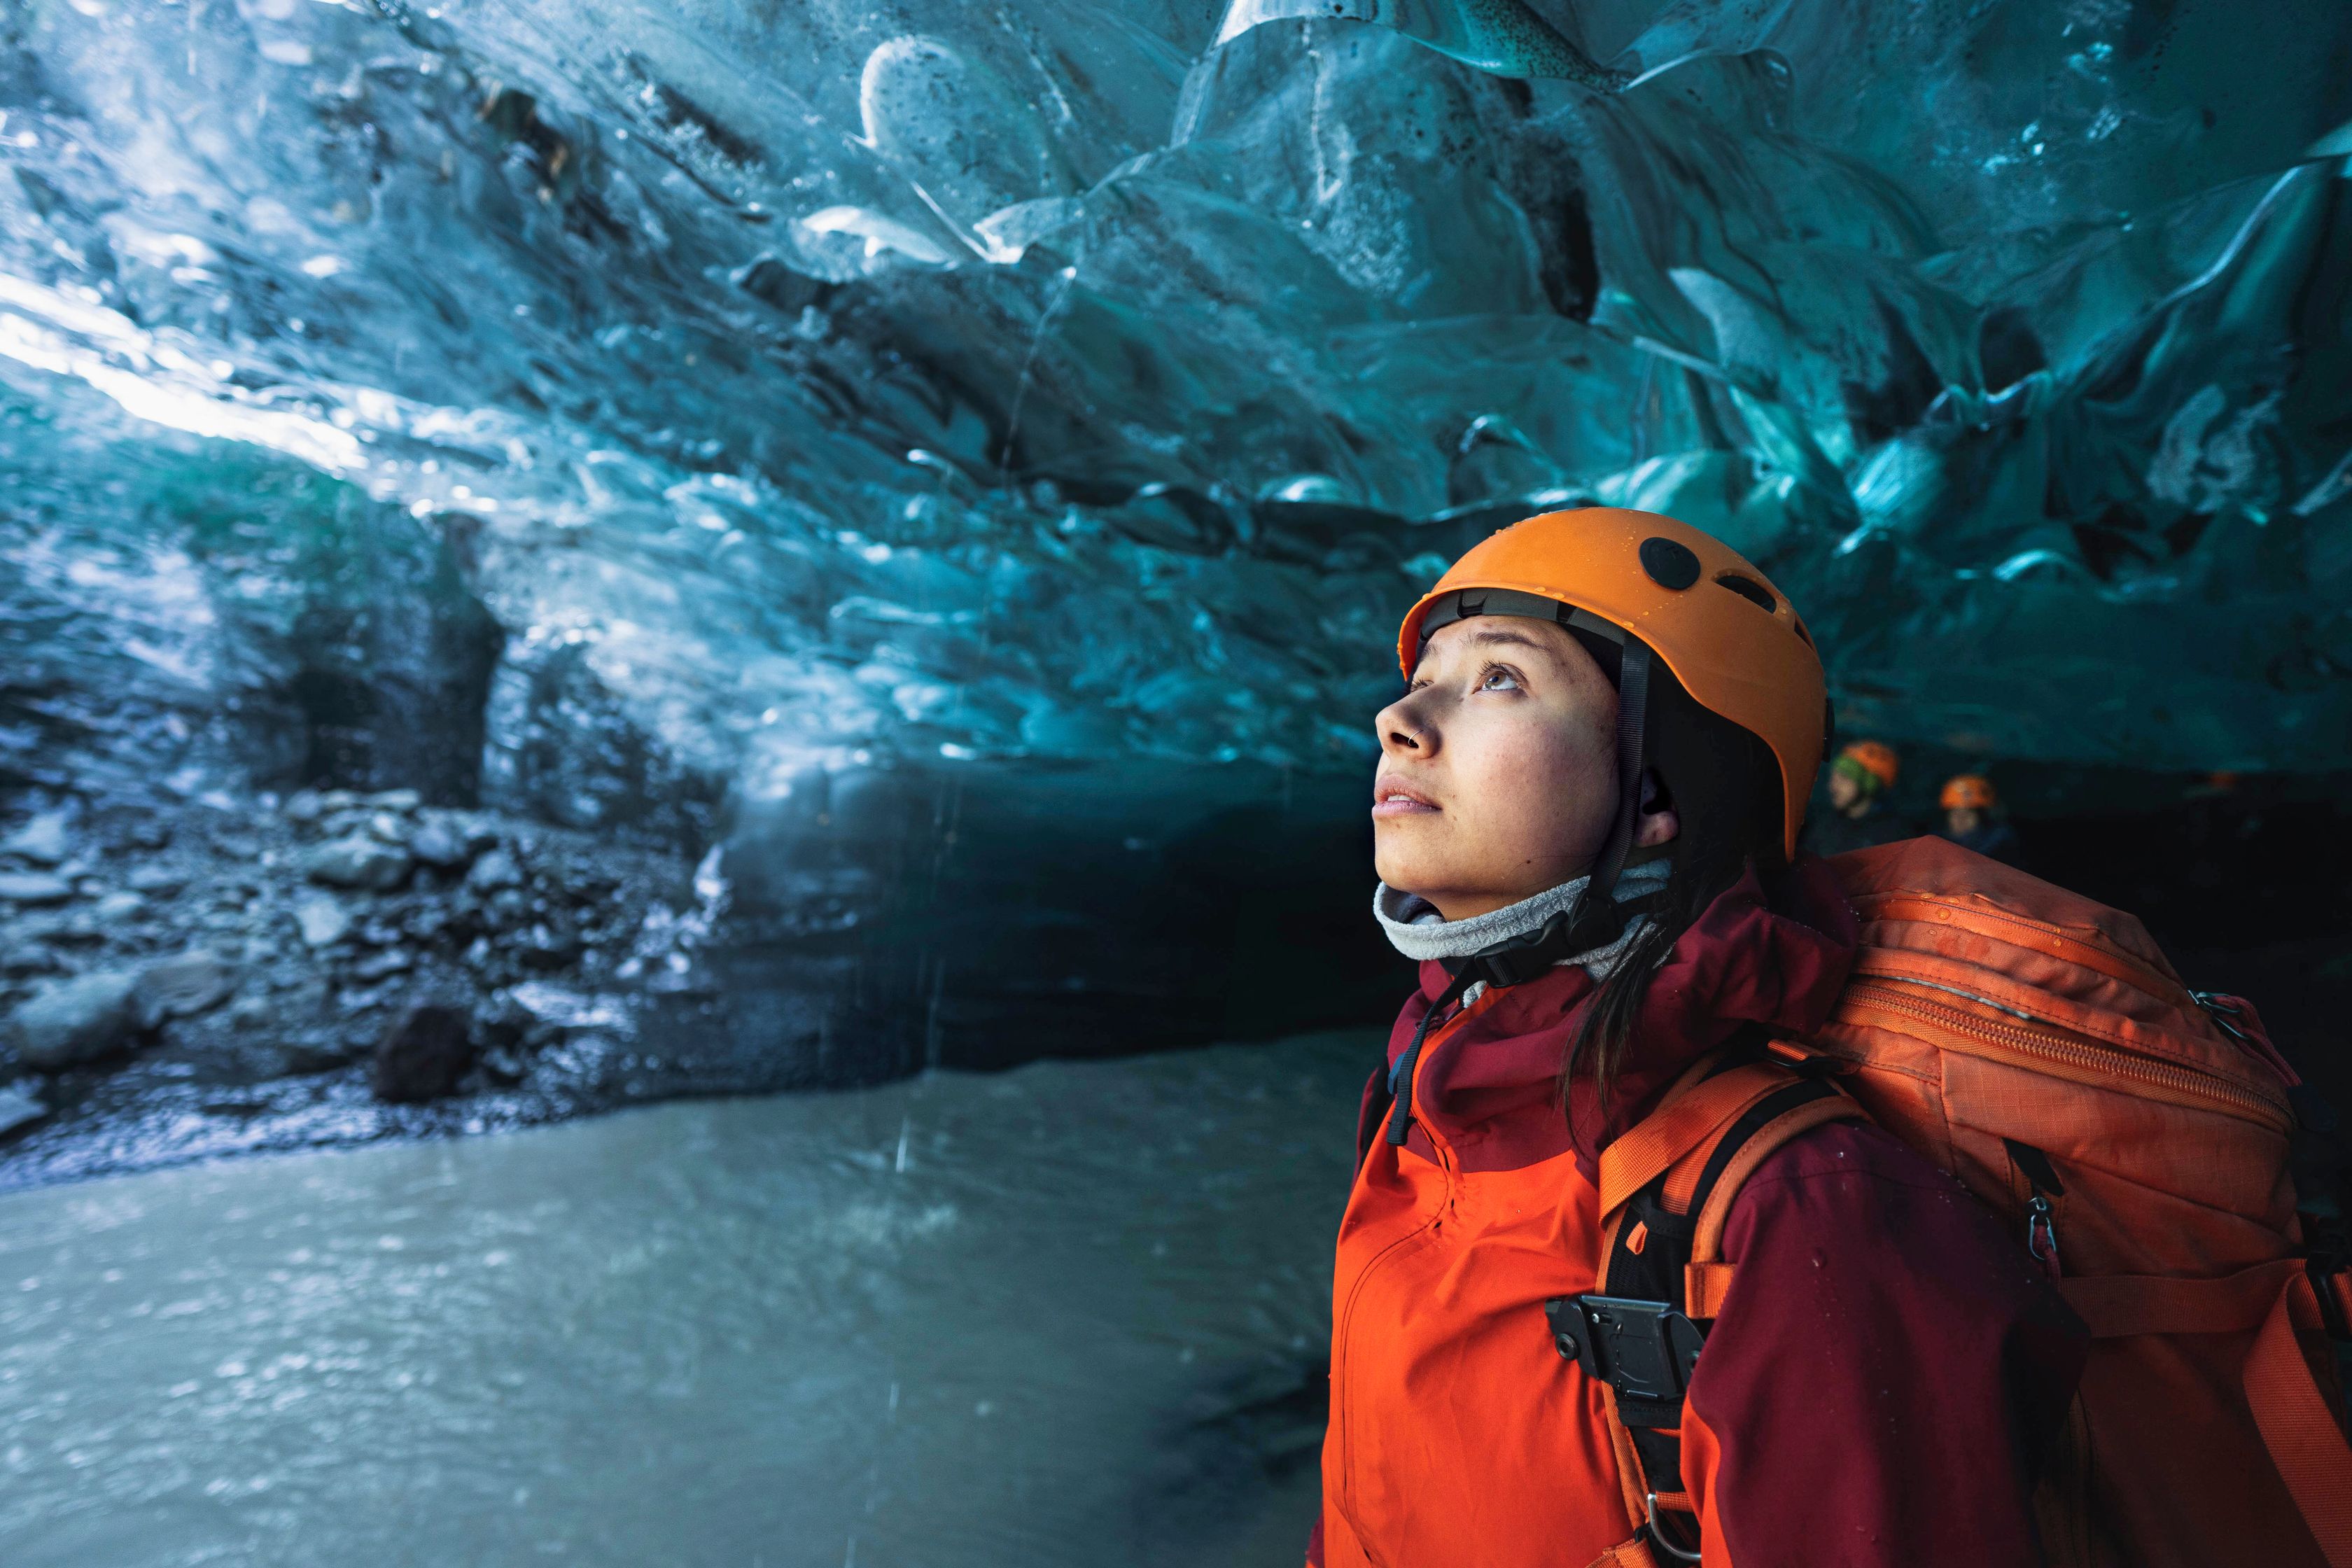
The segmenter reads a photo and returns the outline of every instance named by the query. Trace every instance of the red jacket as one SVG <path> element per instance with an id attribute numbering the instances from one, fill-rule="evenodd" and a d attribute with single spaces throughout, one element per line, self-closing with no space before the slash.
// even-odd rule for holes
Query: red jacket
<path id="1" fill-rule="evenodd" d="M 1365 1152 L 1339 1237 L 1323 1509 L 1307 1560 L 1327 1568 L 1582 1568 L 1631 1533 L 1599 1387 L 1553 1349 L 1542 1301 L 1594 1289 L 1602 1253 L 1595 1162 L 1610 1133 L 1637 1120 L 1690 1063 L 1749 1023 L 1802 1035 L 1821 1026 L 1844 981 L 1856 928 L 1827 872 L 1809 861 L 1792 878 L 1802 920 L 1769 910 L 1753 876 L 1710 905 L 1655 974 L 1608 1114 L 1584 1079 L 1564 1120 L 1553 1097 L 1562 1050 L 1595 984 L 1572 966 L 1480 998 L 1426 1043 L 1412 1090 L 1412 1131 L 1402 1149 L 1378 1136 L 1372 1083 L 1359 1141 Z M 2041 1560 L 2031 1500 L 2042 1452 L 2059 1432 L 2083 1362 L 2084 1336 L 2021 1245 L 1952 1179 L 1874 1127 L 1841 1122 L 1805 1132 L 1759 1166 L 1736 1204 L 1725 1247 L 1738 1270 L 1690 1388 L 1683 1431 L 1684 1472 L 1701 1516 L 1706 1568 L 2028 1568 Z M 1431 963 L 1391 1034 L 1392 1061 L 1448 976 Z"/>

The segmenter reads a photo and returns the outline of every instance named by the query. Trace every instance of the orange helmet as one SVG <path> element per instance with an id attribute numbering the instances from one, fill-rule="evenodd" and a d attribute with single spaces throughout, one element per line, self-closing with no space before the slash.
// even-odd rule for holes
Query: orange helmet
<path id="1" fill-rule="evenodd" d="M 1850 763 L 1853 768 L 1874 782 L 1874 788 L 1886 788 L 1894 786 L 1899 773 L 1899 757 L 1891 747 L 1881 742 L 1865 740 L 1853 742 L 1843 749 L 1838 759 L 1842 763 Z"/>
<path id="2" fill-rule="evenodd" d="M 1409 680 L 1427 636 L 1449 621 L 1478 614 L 1533 615 L 1625 651 L 1620 691 L 1633 721 L 1629 761 L 1625 721 L 1621 719 L 1621 764 L 1635 773 L 1625 793 L 1636 795 L 1644 726 L 1660 694 L 1645 684 L 1652 654 L 1689 700 L 1768 747 L 1779 787 L 1771 835 L 1783 857 L 1793 858 L 1806 803 L 1825 748 L 1828 711 L 1823 670 L 1809 633 L 1785 597 L 1750 563 L 1712 536 L 1667 516 L 1623 509 L 1591 508 L 1537 515 L 1495 533 L 1468 551 L 1406 615 L 1400 632 L 1399 664 Z M 1626 826 L 1633 816 L 1630 798 L 1622 810 Z"/>
<path id="3" fill-rule="evenodd" d="M 1943 787 L 1939 802 L 1941 809 L 1948 811 L 1968 809 L 1980 811 L 1991 810 L 1997 804 L 1996 793 L 1989 779 L 1979 774 L 1961 774 L 1949 779 Z"/>

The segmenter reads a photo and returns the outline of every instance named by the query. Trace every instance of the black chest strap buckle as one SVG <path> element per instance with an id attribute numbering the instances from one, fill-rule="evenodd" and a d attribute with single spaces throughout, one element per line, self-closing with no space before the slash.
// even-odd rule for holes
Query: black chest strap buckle
<path id="1" fill-rule="evenodd" d="M 1683 1399 L 1702 1350 L 1706 1331 L 1671 1303 L 1590 1293 L 1548 1300 L 1544 1305 L 1557 1351 L 1565 1359 L 1575 1361 L 1589 1376 L 1610 1384 L 1618 1393 L 1620 1419 L 1628 1426 L 1675 1427 L 1680 1425 Z"/>

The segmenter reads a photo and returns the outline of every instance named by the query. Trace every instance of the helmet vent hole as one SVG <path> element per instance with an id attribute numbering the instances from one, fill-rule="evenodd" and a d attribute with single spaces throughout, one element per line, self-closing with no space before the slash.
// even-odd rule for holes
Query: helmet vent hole
<path id="1" fill-rule="evenodd" d="M 1754 604 L 1768 613 L 1777 613 L 1778 603 L 1773 595 L 1759 584 L 1746 575 L 1735 573 L 1723 573 L 1716 577 L 1715 582 Z"/>
<path id="2" fill-rule="evenodd" d="M 1643 541 L 1638 550 L 1638 559 L 1646 574 L 1661 586 L 1673 591 L 1686 590 L 1697 582 L 1701 574 L 1701 563 L 1696 554 L 1686 546 L 1673 539 L 1654 535 Z"/>

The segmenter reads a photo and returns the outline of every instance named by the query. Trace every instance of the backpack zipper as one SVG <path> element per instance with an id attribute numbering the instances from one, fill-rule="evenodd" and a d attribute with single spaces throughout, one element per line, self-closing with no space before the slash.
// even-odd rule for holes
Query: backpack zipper
<path id="1" fill-rule="evenodd" d="M 1874 978 L 1858 978 L 1848 986 L 1849 997 L 1901 1016 L 1929 1022 L 1958 1036 L 2058 1068 L 2063 1075 L 2093 1083 L 2122 1078 L 2142 1087 L 2157 1098 L 2200 1109 L 2222 1107 L 2284 1133 L 2292 1130 L 2292 1117 L 2284 1103 L 2200 1068 L 2155 1061 L 2116 1047 L 2092 1045 L 2052 1027 L 1988 1019 L 1911 994 L 1912 981 Z M 2018 1018 L 2023 1016 L 1992 999 L 1939 985 L 1932 987 Z"/>

